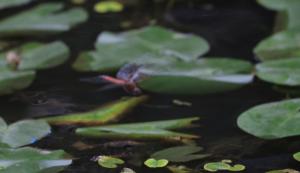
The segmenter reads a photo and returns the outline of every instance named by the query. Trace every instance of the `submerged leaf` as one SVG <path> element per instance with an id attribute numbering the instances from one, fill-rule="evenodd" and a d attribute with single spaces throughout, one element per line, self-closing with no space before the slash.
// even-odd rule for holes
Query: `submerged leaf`
<path id="1" fill-rule="evenodd" d="M 80 55 L 73 65 L 74 68 L 79 71 L 96 71 L 100 72 L 111 71 L 117 71 L 119 68 L 128 63 L 141 62 L 141 63 L 154 62 L 167 63 L 171 61 L 183 60 L 185 61 L 195 59 L 199 56 L 202 55 L 208 51 L 209 47 L 208 43 L 200 37 L 193 35 L 183 34 L 176 32 L 157 26 L 149 26 L 144 28 L 117 34 L 109 32 L 104 32 L 100 35 L 96 44 L 96 51 L 85 52 Z"/>
<path id="2" fill-rule="evenodd" d="M 236 89 L 251 82 L 253 78 L 252 71 L 252 65 L 248 62 L 240 60 L 221 58 L 203 58 L 196 61 L 171 63 L 167 65 L 152 64 L 144 65 L 131 64 L 123 67 L 118 73 L 118 78 L 125 81 L 129 84 L 134 83 L 138 87 L 144 90 L 157 93 L 172 94 L 204 94 L 220 92 Z"/>
<path id="3" fill-rule="evenodd" d="M 111 0 L 105 0 L 107 1 L 102 1 L 95 4 L 94 9 L 96 12 L 101 13 L 116 12 L 120 12 L 122 11 L 124 7 L 123 4 L 117 1 Z"/>
<path id="4" fill-rule="evenodd" d="M 300 32 L 292 31 L 285 31 L 278 33 L 271 36 L 262 41 L 255 47 L 254 52 L 260 60 L 264 61 L 277 59 L 281 59 L 293 57 L 300 57 Z"/>
<path id="5" fill-rule="evenodd" d="M 195 154 L 199 152 L 204 149 L 201 147 L 191 145 L 187 145 L 185 146 L 178 146 L 165 149 L 162 150 L 154 153 L 154 154 L 151 155 L 152 158 L 159 159 L 166 159 L 171 162 L 187 162 L 195 160 L 202 159 L 208 156 L 208 154 Z"/>
<path id="6" fill-rule="evenodd" d="M 91 125 L 104 124 L 110 122 L 115 121 L 121 117 L 123 115 L 134 108 L 135 107 L 146 100 L 148 98 L 145 96 L 139 96 L 141 97 L 137 97 L 125 98 L 115 102 L 108 104 L 93 111 L 86 112 L 82 113 L 78 113 L 66 115 L 52 117 L 44 118 L 42 119 L 45 120 L 51 124 L 61 125 L 68 124 L 86 124 Z"/>
<path id="7" fill-rule="evenodd" d="M 299 127 L 300 119 L 300 99 L 291 99 L 277 102 L 269 103 L 256 106 L 248 110 L 240 115 L 237 121 L 238 126 L 243 130 L 248 133 L 260 138 L 267 139 L 275 139 L 287 137 L 300 135 L 300 125 Z"/>
<path id="8" fill-rule="evenodd" d="M 39 173 L 43 172 L 52 173 L 56 173 L 62 171 L 63 168 L 71 164 L 72 160 L 66 158 L 66 154 L 63 150 L 49 151 L 45 151 L 27 147 L 23 148 L 17 149 L 0 148 L 0 173 L 16 173 L 21 171 L 23 173 Z"/>
<path id="9" fill-rule="evenodd" d="M 63 9 L 63 4 L 59 3 L 45 3 L 47 4 L 42 4 L 35 7 L 27 11 L 12 16 L 0 21 L 0 37 L 16 36 L 37 35 L 53 34 L 70 30 L 74 26 L 87 20 L 87 13 L 83 9 L 79 8 L 75 8 L 62 12 L 58 12 Z"/>
<path id="10" fill-rule="evenodd" d="M 0 142 L 3 143 L 7 144 L 10 146 L 15 148 L 18 147 L 33 143 L 47 135 L 51 132 L 51 128 L 50 127 L 46 122 L 39 120 L 25 120 L 16 122 L 8 126 L 6 124 L 2 119 L 2 123 L 0 125 Z"/>
<path id="11" fill-rule="evenodd" d="M 264 62 L 256 65 L 256 75 L 262 80 L 280 85 L 284 85 L 296 87 L 294 86 L 300 86 L 300 57 L 296 57 L 298 58 L 291 58 L 273 61 Z"/>
<path id="12" fill-rule="evenodd" d="M 97 160 L 98 164 L 103 167 L 106 168 L 117 168 L 119 164 L 120 165 L 121 165 L 125 163 L 122 159 L 117 158 L 109 156 L 99 156 Z"/>
<path id="13" fill-rule="evenodd" d="M 157 159 L 149 158 L 151 159 L 147 159 L 144 163 L 147 167 L 152 168 L 161 168 L 167 166 L 169 161 L 165 159 L 161 159 L 155 160 Z"/>
<path id="14" fill-rule="evenodd" d="M 10 7 L 13 7 L 23 5 L 28 3 L 34 0 L 0 0 L 0 10 L 3 9 Z"/>
<path id="15" fill-rule="evenodd" d="M 198 136 L 170 131 L 170 130 L 177 129 L 186 128 L 191 126 L 193 121 L 199 120 L 195 117 L 193 118 L 188 118 L 171 120 L 159 121 L 139 123 L 122 124 L 116 125 L 110 125 L 95 127 L 80 128 L 76 130 L 76 134 L 89 137 L 118 138 L 122 138 L 143 139 L 165 139 L 174 140 L 193 139 L 198 137 Z"/>

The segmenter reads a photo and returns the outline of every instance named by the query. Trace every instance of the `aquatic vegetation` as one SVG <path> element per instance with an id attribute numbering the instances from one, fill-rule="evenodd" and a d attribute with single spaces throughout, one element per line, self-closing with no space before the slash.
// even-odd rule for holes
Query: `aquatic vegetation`
<path id="1" fill-rule="evenodd" d="M 134 139 L 161 139 L 170 140 L 181 141 L 185 139 L 195 139 L 199 136 L 184 133 L 174 132 L 170 130 L 173 130 L 185 128 L 192 126 L 192 122 L 198 120 L 198 116 L 193 118 L 188 118 L 171 120 L 157 121 L 150 122 L 134 123 L 125 124 L 107 125 L 102 126 L 90 127 L 79 128 L 76 130 L 76 134 L 83 136 L 91 137 L 96 138 L 103 138 Z"/>
<path id="2" fill-rule="evenodd" d="M 95 45 L 96 49 L 95 51 L 83 52 L 78 58 L 73 65 L 73 68 L 78 71 L 114 72 L 117 71 L 124 65 L 128 63 L 143 62 L 141 63 L 154 62 L 160 62 L 164 64 L 173 61 L 181 60 L 185 61 L 195 59 L 199 56 L 204 54 L 208 51 L 209 47 L 208 43 L 201 37 L 190 34 L 183 34 L 158 26 L 150 26 L 139 29 L 128 31 L 129 32 L 118 33 L 104 32 L 100 34 Z"/>
<path id="3" fill-rule="evenodd" d="M 60 125 L 80 124 L 85 125 L 93 125 L 104 124 L 109 122 L 113 122 L 117 120 L 122 116 L 135 107 L 146 100 L 148 98 L 145 96 L 142 96 L 138 97 L 124 98 L 109 104 L 103 106 L 97 109 L 88 112 L 71 114 L 52 117 L 43 118 L 43 121 L 44 120 L 51 124 Z"/>
<path id="4" fill-rule="evenodd" d="M 266 172 L 267 173 L 299 173 L 299 171 L 292 169 L 283 169 L 281 170 L 274 170 Z"/>
<path id="5" fill-rule="evenodd" d="M 204 167 L 205 170 L 211 172 L 224 171 L 224 170 L 228 171 L 232 171 L 234 172 L 238 171 L 242 171 L 246 169 L 246 167 L 245 166 L 240 164 L 236 164 L 232 166 L 230 164 L 233 162 L 230 160 L 223 160 L 220 162 L 213 162 L 205 164 Z"/>
<path id="6" fill-rule="evenodd" d="M 105 0 L 107 1 L 102 1 L 95 4 L 94 9 L 96 12 L 101 13 L 117 12 L 121 12 L 124 8 L 123 4 L 117 1 L 113 0 Z"/>
<path id="7" fill-rule="evenodd" d="M 147 167 L 152 168 L 162 168 L 167 166 L 169 162 L 168 160 L 164 159 L 158 159 L 151 158 L 147 159 L 144 163 Z"/>
<path id="8" fill-rule="evenodd" d="M 19 147 L 26 145 L 31 144 L 51 133 L 51 129 L 49 125 L 44 121 L 40 120 L 25 120 L 19 121 L 9 125 L 7 125 L 5 121 L 1 118 L 0 119 L 0 143 L 7 145 L 14 148 Z"/>
<path id="9" fill-rule="evenodd" d="M 203 148 L 198 146 L 190 145 L 185 145 L 183 146 L 177 146 L 161 150 L 156 152 L 151 155 L 151 158 L 158 159 L 165 159 L 171 162 L 188 162 L 190 161 L 202 159 L 210 155 L 208 154 L 198 154 L 199 152 L 203 150 Z"/>
<path id="10" fill-rule="evenodd" d="M 121 165 L 125 163 L 122 159 L 110 156 L 98 156 L 97 159 L 98 164 L 103 167 L 106 168 L 111 168 L 109 169 L 117 168 L 119 164 L 120 165 Z"/>
<path id="11" fill-rule="evenodd" d="M 300 135 L 299 117 L 300 115 L 299 108 L 300 110 L 300 99 L 291 99 L 287 100 L 269 103 L 264 104 L 253 107 L 246 111 L 240 115 L 237 121 L 238 126 L 243 130 L 248 133 L 260 138 L 267 139 L 277 139 L 287 137 Z"/>
<path id="12" fill-rule="evenodd" d="M 0 10 L 3 9 L 12 7 L 19 6 L 29 3 L 34 0 L 1 0 L 0 3 Z"/>
<path id="13" fill-rule="evenodd" d="M 120 173 L 136 173 L 133 169 L 127 168 L 123 168 Z"/>
<path id="14" fill-rule="evenodd" d="M 172 166 L 167 166 L 168 170 L 172 172 L 173 173 L 192 173 L 196 172 L 194 170 L 187 167 L 183 165 L 178 166 L 174 165 L 170 165 Z"/>
<path id="15" fill-rule="evenodd" d="M 67 158 L 70 157 L 62 150 L 49 151 L 36 149 L 34 148 L 26 147 L 24 148 L 15 149 L 7 148 L 0 148 L 0 164 L 1 168 L 0 172 L 7 173 L 16 173 L 22 171 L 22 173 L 38 173 L 42 172 L 53 173 L 57 173 L 63 170 L 64 168 L 72 163 L 72 160 Z"/>
<path id="16" fill-rule="evenodd" d="M 300 152 L 298 152 L 294 154 L 293 157 L 294 159 L 300 162 Z"/>
<path id="17" fill-rule="evenodd" d="M 88 17 L 87 12 L 80 8 L 75 8 L 65 11 L 61 11 L 64 7 L 62 3 L 45 3 L 32 8 L 27 11 L 16 14 L 0 21 L 0 37 L 19 36 L 27 36 L 46 35 L 58 33 L 70 30 L 73 27 L 87 20 Z"/>

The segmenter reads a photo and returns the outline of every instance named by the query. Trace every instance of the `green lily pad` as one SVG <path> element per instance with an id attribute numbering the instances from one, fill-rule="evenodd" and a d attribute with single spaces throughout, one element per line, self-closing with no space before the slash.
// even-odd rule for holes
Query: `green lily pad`
<path id="1" fill-rule="evenodd" d="M 260 60 L 264 61 L 277 59 L 281 59 L 293 57 L 299 57 L 300 55 L 300 32 L 292 31 L 284 31 L 279 33 L 278 33 L 271 36 L 262 41 L 255 47 L 254 52 Z"/>
<path id="2" fill-rule="evenodd" d="M 51 124 L 62 125 L 71 124 L 75 124 L 96 125 L 103 124 L 114 121 L 118 120 L 121 116 L 125 114 L 141 103 L 145 101 L 148 97 L 142 96 L 139 97 L 125 98 L 115 102 L 111 103 L 92 111 L 67 115 L 66 115 L 44 118 L 42 119 L 44 120 Z"/>
<path id="3" fill-rule="evenodd" d="M 124 8 L 123 4 L 117 1 L 111 0 L 105 0 L 107 1 L 102 1 L 95 4 L 94 9 L 96 12 L 101 13 L 117 12 L 121 12 Z"/>
<path id="4" fill-rule="evenodd" d="M 294 154 L 293 157 L 294 159 L 300 162 L 300 152 L 298 152 Z"/>
<path id="5" fill-rule="evenodd" d="M 300 125 L 299 127 L 300 119 L 300 99 L 291 99 L 287 100 L 269 103 L 256 106 L 246 111 L 240 115 L 237 121 L 238 126 L 243 130 L 248 133 L 260 138 L 267 139 L 275 139 L 287 137 L 300 135 Z"/>
<path id="6" fill-rule="evenodd" d="M 118 73 L 117 77 L 122 80 L 129 82 L 134 82 L 137 87 L 143 90 L 157 93 L 170 94 L 204 94 L 228 91 L 236 89 L 249 83 L 253 80 L 252 69 L 252 65 L 248 62 L 240 60 L 221 58 L 203 58 L 196 61 L 171 63 L 167 65 L 154 64 L 140 65 L 133 64 L 124 66 Z"/>
<path id="7" fill-rule="evenodd" d="M 194 170 L 187 167 L 183 165 L 175 166 L 177 165 L 172 165 L 167 167 L 170 172 L 175 173 L 194 173 Z"/>
<path id="8" fill-rule="evenodd" d="M 67 154 L 62 150 L 50 151 L 45 151 L 27 147 L 23 148 L 17 149 L 4 148 L 0 148 L 0 173 L 16 173 L 22 171 L 22 173 L 39 173 L 43 172 L 52 173 L 56 173 L 62 171 L 64 168 L 72 163 L 72 160 L 66 158 Z"/>
<path id="9" fill-rule="evenodd" d="M 33 143 L 51 133 L 51 129 L 49 125 L 44 121 L 38 120 L 25 120 L 16 122 L 7 126 L 7 125 L 3 119 L 1 119 L 0 128 L 0 142 L 3 143 L 7 144 L 10 146 L 15 148 L 18 147 Z"/>
<path id="10" fill-rule="evenodd" d="M 246 167 L 244 165 L 238 164 L 232 166 L 230 165 L 231 161 L 232 160 L 223 160 L 220 162 L 213 162 L 205 164 L 204 167 L 205 170 L 210 172 L 225 171 L 225 170 L 234 172 L 241 171 L 245 170 Z"/>
<path id="11" fill-rule="evenodd" d="M 143 163 L 148 167 L 151 168 L 162 168 L 168 165 L 169 161 L 165 159 L 161 159 L 157 160 L 152 158 L 148 159 Z"/>
<path id="12" fill-rule="evenodd" d="M 99 156 L 97 160 L 98 164 L 103 167 L 106 168 L 117 168 L 119 164 L 120 165 L 121 165 L 125 163 L 122 159 L 117 158 L 109 156 Z"/>
<path id="13" fill-rule="evenodd" d="M 198 138 L 198 136 L 184 133 L 174 132 L 170 130 L 176 129 L 187 128 L 192 126 L 192 122 L 198 120 L 198 117 L 188 118 L 171 120 L 159 121 L 150 122 L 136 123 L 109 125 L 94 127 L 88 127 L 80 128 L 76 130 L 76 134 L 83 136 L 98 138 L 114 138 L 121 139 L 119 138 L 134 139 L 163 139 L 179 141 L 186 139 L 193 139 Z"/>
<path id="14" fill-rule="evenodd" d="M 123 168 L 120 173 L 136 173 L 133 169 L 127 168 Z"/>
<path id="15" fill-rule="evenodd" d="M 140 29 L 116 34 L 109 32 L 102 32 L 96 43 L 96 51 L 85 52 L 80 55 L 73 65 L 74 68 L 79 71 L 97 71 L 99 72 L 116 71 L 125 64 L 132 62 L 141 62 L 145 63 L 150 62 L 157 62 L 166 63 L 175 60 L 183 60 L 185 61 L 195 59 L 199 56 L 205 54 L 209 49 L 208 43 L 200 37 L 194 35 L 175 32 L 158 26 L 150 26 Z"/>
<path id="16" fill-rule="evenodd" d="M 60 41 L 55 41 L 55 42 L 44 44 L 33 42 L 27 43 L 10 51 L 11 52 L 15 52 L 19 58 L 19 62 L 17 68 L 17 70 L 35 70 L 46 69 L 54 67 L 62 64 L 68 59 L 70 52 L 69 48 L 62 42 Z M 6 67 L 10 65 L 7 61 L 7 55 L 6 53 L 2 53 L 1 55 L 0 53 L 0 68 L 2 67 Z"/>
<path id="17" fill-rule="evenodd" d="M 0 95 L 4 95 L 13 93 L 14 92 L 28 87 L 33 81 L 35 77 L 35 72 L 33 71 L 12 71 L 8 69 L 1 69 L 1 66 L 0 68 Z"/>
<path id="18" fill-rule="evenodd" d="M 171 162 L 187 162 L 195 160 L 202 159 L 210 155 L 206 154 L 196 154 L 199 152 L 204 149 L 202 147 L 191 145 L 187 145 L 185 146 L 178 146 L 165 149 L 162 150 L 154 153 L 154 154 L 151 155 L 152 158 L 159 159 L 166 159 Z"/>
<path id="19" fill-rule="evenodd" d="M 0 21 L 0 37 L 16 36 L 39 35 L 51 34 L 58 33 L 70 30 L 73 27 L 87 20 L 87 12 L 80 8 L 74 8 L 66 11 L 60 12 L 63 8 L 63 3 L 44 3 L 33 8 L 29 10 L 15 15 Z"/>
<path id="20" fill-rule="evenodd" d="M 0 10 L 3 9 L 7 8 L 12 7 L 23 5 L 28 3 L 34 0 L 0 0 Z"/>
<path id="21" fill-rule="evenodd" d="M 300 71 L 300 57 L 296 58 L 292 58 L 273 61 L 264 62 L 256 65 L 256 76 L 262 80 L 280 85 L 292 86 L 295 87 L 300 86 L 300 75 L 299 77 Z"/>

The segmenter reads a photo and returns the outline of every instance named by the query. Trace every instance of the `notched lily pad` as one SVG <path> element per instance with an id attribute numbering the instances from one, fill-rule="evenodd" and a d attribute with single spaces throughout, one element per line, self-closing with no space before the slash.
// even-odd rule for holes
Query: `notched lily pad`
<path id="1" fill-rule="evenodd" d="M 25 120 L 16 122 L 8 126 L 3 119 L 1 119 L 0 128 L 0 142 L 3 143 L 7 144 L 10 146 L 15 148 L 18 147 L 26 145 L 31 144 L 51 133 L 51 129 L 49 125 L 44 121 L 40 120 Z"/>
<path id="2" fill-rule="evenodd" d="M 121 12 L 124 8 L 123 4 L 117 1 L 113 0 L 105 0 L 107 1 L 102 1 L 95 4 L 94 9 L 96 12 L 101 13 L 117 12 Z"/>
<path id="3" fill-rule="evenodd" d="M 287 137 L 300 135 L 300 125 L 299 127 L 300 119 L 300 99 L 291 99 L 287 100 L 269 103 L 256 106 L 246 111 L 240 115 L 237 121 L 238 126 L 243 130 L 248 133 L 260 138 L 267 139 L 275 139 Z"/>
<path id="4" fill-rule="evenodd" d="M 58 33 L 70 30 L 73 27 L 87 20 L 88 16 L 87 12 L 80 8 L 75 8 L 60 12 L 63 8 L 63 3 L 45 3 L 35 7 L 24 12 L 21 12 L 13 16 L 7 18 L 0 21 L 0 37 L 16 36 L 39 35 L 51 34 Z"/>
<path id="5" fill-rule="evenodd" d="M 210 172 L 225 171 L 225 170 L 228 171 L 234 171 L 232 172 L 242 171 L 246 169 L 246 167 L 244 165 L 238 164 L 232 166 L 230 165 L 231 161 L 232 160 L 223 160 L 220 162 L 213 162 L 205 164 L 204 167 L 205 170 Z"/>
<path id="6" fill-rule="evenodd" d="M 1 166 L 0 173 L 16 173 L 22 171 L 22 173 L 39 173 L 43 172 L 52 173 L 57 173 L 63 170 L 64 168 L 72 163 L 72 160 L 67 158 L 68 156 L 63 150 L 59 150 L 51 151 L 40 150 L 33 148 L 26 147 L 24 148 L 16 149 L 4 148 L 0 148 L 0 168 Z"/>
<path id="7" fill-rule="evenodd" d="M 192 126 L 192 122 L 198 120 L 198 117 L 188 118 L 171 120 L 159 121 L 150 122 L 136 123 L 109 125 L 94 127 L 90 127 L 80 128 L 76 130 L 76 134 L 83 136 L 98 138 L 115 138 L 119 139 L 123 138 L 128 139 L 142 139 L 147 140 L 160 139 L 180 141 L 187 139 L 187 140 L 192 139 L 198 138 L 198 136 L 184 133 L 174 132 L 170 130 L 178 129 L 187 128 Z"/>
<path id="8" fill-rule="evenodd" d="M 53 124 L 59 125 L 74 124 L 92 125 L 103 124 L 115 121 L 138 105 L 146 100 L 148 98 L 145 96 L 141 96 L 139 97 L 125 98 L 115 102 L 106 105 L 95 110 L 83 113 L 79 113 L 67 115 L 57 116 L 53 117 L 43 118 L 44 121 L 45 119 L 48 123 Z"/>
<path id="9" fill-rule="evenodd" d="M 175 32 L 158 26 L 150 26 L 139 29 L 116 34 L 109 32 L 102 32 L 96 43 L 96 51 L 85 52 L 80 55 L 73 65 L 74 68 L 79 71 L 90 71 L 107 72 L 116 71 L 125 64 L 135 62 L 140 62 L 144 63 L 151 62 L 158 62 L 165 63 L 176 60 L 185 60 L 183 61 L 194 59 L 208 51 L 209 47 L 208 43 L 200 37 L 194 35 Z"/>
<path id="10" fill-rule="evenodd" d="M 119 164 L 120 165 L 121 165 L 125 163 L 122 159 L 114 157 L 108 156 L 99 156 L 97 159 L 98 164 L 103 167 L 106 168 L 111 168 L 109 169 L 117 168 Z"/>
<path id="11" fill-rule="evenodd" d="M 147 167 L 152 168 L 162 168 L 167 166 L 169 162 L 168 160 L 164 159 L 158 159 L 151 158 L 147 159 L 144 163 Z"/>

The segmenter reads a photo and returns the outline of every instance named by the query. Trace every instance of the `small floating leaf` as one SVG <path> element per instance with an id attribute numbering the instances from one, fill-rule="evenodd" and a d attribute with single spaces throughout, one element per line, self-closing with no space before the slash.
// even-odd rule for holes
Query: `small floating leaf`
<path id="1" fill-rule="evenodd" d="M 124 7 L 123 4 L 117 1 L 109 0 L 105 1 L 102 1 L 95 4 L 94 9 L 96 12 L 101 13 L 116 12 L 120 12 L 122 11 Z"/>
<path id="2" fill-rule="evenodd" d="M 2 119 L 2 121 L 0 129 L 0 138 L 1 136 L 0 142 L 3 143 L 7 144 L 10 146 L 15 148 L 18 147 L 33 143 L 42 138 L 50 133 L 51 133 L 51 129 L 49 125 L 45 122 L 41 120 L 25 120 L 16 122 L 8 126 L 6 124 Z"/>
<path id="3" fill-rule="evenodd" d="M 161 139 L 178 140 L 180 141 L 184 139 L 194 139 L 198 137 L 194 135 L 170 131 L 170 130 L 190 127 L 193 124 L 191 123 L 199 118 L 195 117 L 193 118 L 188 118 L 171 120 L 159 121 L 139 123 L 122 124 L 114 125 L 109 125 L 96 127 L 92 127 L 80 128 L 76 130 L 76 134 L 89 137 L 117 138 L 142 139 Z"/>
<path id="4" fill-rule="evenodd" d="M 139 97 L 125 98 L 115 102 L 108 104 L 93 111 L 86 112 L 82 113 L 78 113 L 66 115 L 52 117 L 44 118 L 42 119 L 45 120 L 51 124 L 61 125 L 68 124 L 86 124 L 90 125 L 103 124 L 110 122 L 115 121 L 118 119 L 123 115 L 134 108 L 135 107 L 146 100 L 148 98 L 145 96 L 141 96 Z"/>
<path id="5" fill-rule="evenodd" d="M 165 149 L 162 150 L 154 153 L 154 154 L 151 155 L 152 158 L 159 159 L 166 159 L 171 162 L 187 162 L 195 160 L 202 159 L 208 156 L 208 154 L 196 154 L 199 152 L 204 149 L 202 147 L 190 145 L 185 145 L 187 146 L 178 146 Z"/>
<path id="6" fill-rule="evenodd" d="M 173 165 L 166 167 L 173 173 L 193 173 L 193 170 L 189 168 L 185 167 L 187 166 L 182 165 L 178 166 Z"/>
<path id="7" fill-rule="evenodd" d="M 0 37 L 16 36 L 37 35 L 53 34 L 70 30 L 74 26 L 87 20 L 87 13 L 83 9 L 79 8 L 74 8 L 66 11 L 60 12 L 63 8 L 63 3 L 46 3 L 37 6 L 29 10 L 15 15 L 0 21 Z"/>
<path id="8" fill-rule="evenodd" d="M 244 165 L 238 164 L 232 166 L 230 165 L 231 161 L 232 160 L 223 160 L 220 162 L 214 162 L 208 163 L 204 165 L 204 169 L 210 172 L 224 171 L 224 170 L 236 172 L 237 171 L 241 171 L 245 170 L 246 167 Z"/>
<path id="9" fill-rule="evenodd" d="M 0 173 L 16 173 L 22 171 L 22 173 L 38 173 L 42 172 L 53 173 L 57 173 L 63 170 L 64 168 L 72 163 L 72 160 L 66 158 L 67 154 L 62 150 L 50 151 L 39 150 L 34 148 L 24 147 L 25 148 L 16 149 L 4 148 L 0 148 L 0 167 L 1 165 Z"/>
<path id="10" fill-rule="evenodd" d="M 291 58 L 273 61 L 264 62 L 256 65 L 256 75 L 262 80 L 280 85 L 284 85 L 296 87 L 294 86 L 300 86 L 300 57 L 296 58 Z"/>
<path id="11" fill-rule="evenodd" d="M 281 59 L 293 57 L 300 57 L 300 32 L 292 31 L 284 31 L 279 33 L 278 33 L 271 36 L 262 41 L 255 47 L 254 52 L 258 57 L 260 60 L 264 61 L 277 59 Z"/>
<path id="12" fill-rule="evenodd" d="M 164 167 L 168 165 L 169 161 L 165 159 L 161 159 L 157 160 L 152 158 L 148 159 L 143 163 L 148 167 L 151 168 L 160 168 Z"/>
<path id="13" fill-rule="evenodd" d="M 124 161 L 121 159 L 109 156 L 99 156 L 97 161 L 99 165 L 105 168 L 111 168 L 109 169 L 116 168 L 117 168 L 119 164 L 120 165 L 124 164 Z"/>
<path id="14" fill-rule="evenodd" d="M 129 168 L 123 168 L 121 171 L 121 173 L 137 173 L 135 171 Z"/>
<path id="15" fill-rule="evenodd" d="M 300 125 L 299 127 L 300 119 L 300 99 L 291 99 L 287 100 L 269 103 L 256 106 L 246 111 L 240 115 L 237 121 L 238 126 L 243 130 L 248 133 L 260 138 L 267 139 L 275 139 L 287 137 L 300 135 Z"/>
<path id="16" fill-rule="evenodd" d="M 154 64 L 142 65 L 133 64 L 124 66 L 118 73 L 118 78 L 125 81 L 134 82 L 137 87 L 144 90 L 157 93 L 172 94 L 204 94 L 228 91 L 239 88 L 240 87 L 251 82 L 253 78 L 252 71 L 252 65 L 248 62 L 240 60 L 221 58 L 202 58 L 196 61 L 184 62 L 176 62 L 165 65 Z"/>
<path id="17" fill-rule="evenodd" d="M 294 159 L 300 162 L 300 152 L 298 152 L 294 154 L 293 157 Z"/>
<path id="18" fill-rule="evenodd" d="M 156 62 L 166 63 L 177 60 L 183 60 L 185 61 L 195 59 L 199 56 L 202 55 L 208 51 L 209 47 L 208 43 L 203 38 L 189 34 L 183 34 L 176 32 L 157 26 L 149 26 L 147 27 L 117 34 L 109 32 L 104 32 L 100 35 L 96 44 L 96 51 L 85 52 L 80 55 L 73 65 L 74 68 L 79 71 L 96 71 L 101 72 L 112 71 L 116 71 L 125 64 L 132 62 L 140 62 L 144 63 L 151 62 Z"/>

